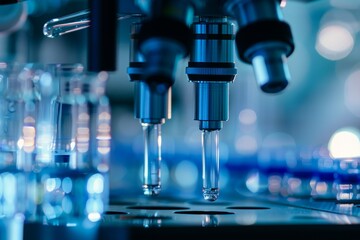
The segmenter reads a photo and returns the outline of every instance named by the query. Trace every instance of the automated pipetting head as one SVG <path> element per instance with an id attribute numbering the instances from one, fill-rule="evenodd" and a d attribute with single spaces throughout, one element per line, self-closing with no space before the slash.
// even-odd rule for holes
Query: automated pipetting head
<path id="1" fill-rule="evenodd" d="M 194 13 L 194 5 L 195 1 L 191 0 L 185 0 L 181 1 L 175 0 L 150 0 L 144 1 L 136 0 L 135 2 L 147 17 L 144 21 L 139 31 L 139 50 L 144 57 L 146 61 L 144 73 L 144 80 L 156 91 L 161 92 L 172 86 L 175 80 L 175 75 L 178 62 L 189 55 L 191 47 L 191 32 L 188 26 L 192 21 Z"/>
<path id="2" fill-rule="evenodd" d="M 143 190 L 145 195 L 158 195 L 161 190 L 161 126 L 166 120 L 171 118 L 171 86 L 165 88 L 160 91 L 157 90 L 157 84 L 163 84 L 157 82 L 149 84 L 149 82 L 144 81 L 144 77 L 146 64 L 144 58 L 139 52 L 138 45 L 139 31 L 142 25 L 141 18 L 138 22 L 134 22 L 131 27 L 130 62 L 128 69 L 130 80 L 134 82 L 135 117 L 139 119 L 143 128 L 144 138 L 144 155 L 143 178 Z"/>
<path id="3" fill-rule="evenodd" d="M 193 34 L 193 46 L 186 72 L 190 81 L 194 83 L 195 91 L 195 115 L 194 119 L 199 121 L 199 128 L 202 132 L 202 154 L 203 196 L 205 200 L 214 201 L 218 198 L 219 192 L 219 188 L 218 184 L 219 178 L 219 131 L 223 125 L 223 121 L 227 121 L 229 117 L 229 83 L 233 81 L 237 72 L 234 61 L 234 25 L 225 16 L 211 16 L 209 17 L 197 17 L 191 27 Z"/>
<path id="4" fill-rule="evenodd" d="M 229 83 L 233 81 L 237 72 L 234 61 L 234 35 L 233 31 L 234 25 L 225 17 L 198 17 L 196 21 L 192 24 L 193 38 L 193 46 L 186 72 L 190 81 L 194 83 L 195 89 L 195 119 L 200 122 L 199 129 L 208 131 L 219 130 L 222 128 L 223 122 L 228 120 L 229 116 Z"/>
<path id="5" fill-rule="evenodd" d="M 161 125 L 171 117 L 171 88 L 174 83 L 178 63 L 189 56 L 189 61 L 186 72 L 195 89 L 195 120 L 199 120 L 199 128 L 202 132 L 203 188 L 203 194 L 205 199 L 212 201 L 217 199 L 219 192 L 218 184 L 219 170 L 219 132 L 229 117 L 229 85 L 234 79 L 237 73 L 234 57 L 234 47 L 236 42 L 237 52 L 240 60 L 253 65 L 256 79 L 263 92 L 270 93 L 281 92 L 288 84 L 290 76 L 286 60 L 292 53 L 294 49 L 292 34 L 289 26 L 283 19 L 279 0 L 182 0 L 135 0 L 134 4 L 139 7 L 140 12 L 128 12 L 129 16 L 141 16 L 141 20 L 133 24 L 132 31 L 130 62 L 128 73 L 135 86 L 135 115 L 140 121 L 143 127 L 145 144 L 144 155 L 144 179 L 143 190 L 146 195 L 158 195 L 161 189 L 160 167 L 161 153 Z M 62 34 L 69 32 L 67 28 L 60 28 Z M 88 21 L 81 21 L 87 23 L 77 28 L 81 29 L 88 26 Z M 237 35 L 234 34 L 235 21 L 237 25 Z M 88 12 L 82 12 L 80 17 L 88 15 Z M 61 20 L 67 22 L 71 20 L 67 17 Z M 113 9 L 106 5 L 101 9 Z M 78 13 L 71 18 L 79 19 Z M 57 27 L 50 24 L 51 30 Z"/>
<path id="6" fill-rule="evenodd" d="M 191 47 L 191 32 L 189 26 L 192 21 L 197 1 L 189 0 L 180 1 L 174 0 L 150 0 L 144 1 L 136 0 L 135 3 L 142 11 L 145 17 L 140 24 L 134 27 L 136 39 L 132 41 L 133 49 L 138 52 L 132 58 L 128 72 L 131 76 L 132 72 L 137 71 L 139 79 L 135 84 L 135 109 L 136 117 L 140 119 L 143 127 L 145 144 L 144 155 L 144 162 L 143 189 L 145 195 L 158 195 L 161 189 L 160 167 L 161 161 L 161 125 L 166 118 L 170 118 L 171 96 L 171 87 L 175 81 L 175 75 L 179 61 L 183 59 L 189 55 Z"/>
<path id="7" fill-rule="evenodd" d="M 146 64 L 145 60 L 142 55 L 139 51 L 138 46 L 139 31 L 142 25 L 142 21 L 140 19 L 138 22 L 134 22 L 131 27 L 130 61 L 129 66 L 127 70 L 130 77 L 130 80 L 134 82 L 135 86 L 134 96 L 135 104 L 135 114 L 136 118 L 140 119 L 141 123 L 160 124 L 164 123 L 166 119 L 171 119 L 171 87 L 169 87 L 160 92 L 150 86 L 148 82 L 144 81 L 144 76 L 146 69 Z"/>

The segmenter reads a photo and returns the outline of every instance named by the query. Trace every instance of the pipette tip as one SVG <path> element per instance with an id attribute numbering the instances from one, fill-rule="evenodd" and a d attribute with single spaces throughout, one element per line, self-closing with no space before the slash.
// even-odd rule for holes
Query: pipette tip
<path id="1" fill-rule="evenodd" d="M 204 188 L 203 191 L 203 198 L 208 201 L 212 202 L 217 200 L 219 195 L 219 189 L 217 188 Z"/>
<path id="2" fill-rule="evenodd" d="M 143 185 L 143 189 L 144 195 L 149 196 L 155 196 L 159 195 L 159 194 L 161 191 L 161 186 L 159 185 Z"/>

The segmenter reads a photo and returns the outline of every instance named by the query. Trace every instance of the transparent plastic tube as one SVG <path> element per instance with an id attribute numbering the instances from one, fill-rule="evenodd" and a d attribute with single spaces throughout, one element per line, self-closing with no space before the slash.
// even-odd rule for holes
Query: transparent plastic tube
<path id="1" fill-rule="evenodd" d="M 161 161 L 161 124 L 154 124 L 142 123 L 143 130 L 144 136 L 144 158 L 143 181 L 143 187 L 144 195 L 154 196 L 159 194 L 161 190 L 161 171 L 160 167 Z"/>
<path id="2" fill-rule="evenodd" d="M 55 18 L 50 20 L 44 24 L 43 29 L 43 34 L 49 38 L 53 38 L 69 33 L 87 28 L 90 26 L 90 11 L 88 10 L 81 10 L 83 11 L 76 12 L 59 18 Z M 132 14 L 128 15 L 124 15 L 118 16 L 118 20 L 122 20 L 134 17 L 140 16 L 140 14 Z"/>
<path id="3" fill-rule="evenodd" d="M 219 193 L 219 188 L 218 184 L 219 178 L 219 130 L 212 131 L 202 130 L 202 166 L 203 190 L 203 195 L 204 199 L 210 201 L 214 201 L 218 199 Z"/>

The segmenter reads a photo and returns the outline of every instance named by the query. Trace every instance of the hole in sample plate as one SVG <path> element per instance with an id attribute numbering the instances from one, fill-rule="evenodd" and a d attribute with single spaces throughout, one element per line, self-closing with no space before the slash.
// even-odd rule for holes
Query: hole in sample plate
<path id="1" fill-rule="evenodd" d="M 125 220 L 167 220 L 172 218 L 168 216 L 159 216 L 143 215 L 123 215 L 125 216 L 121 216 L 120 219 Z"/>
<path id="2" fill-rule="evenodd" d="M 225 215 L 234 214 L 233 212 L 221 211 L 178 211 L 174 213 L 178 214 L 182 214 L 199 215 Z"/>
<path id="3" fill-rule="evenodd" d="M 183 203 L 187 200 L 186 199 L 182 199 L 178 197 L 168 196 L 157 196 L 155 200 L 159 201 L 160 202 L 164 202 L 162 203 L 166 202 L 175 204 L 179 203 Z"/>
<path id="4" fill-rule="evenodd" d="M 131 206 L 126 208 L 130 209 L 145 210 L 183 210 L 190 209 L 186 207 L 170 206 Z"/>
<path id="5" fill-rule="evenodd" d="M 108 215 L 124 215 L 129 214 L 127 212 L 115 211 L 106 211 L 105 214 Z"/>
<path id="6" fill-rule="evenodd" d="M 138 203 L 134 202 L 124 201 L 113 199 L 115 200 L 110 200 L 109 204 L 112 205 L 119 205 L 124 206 L 135 205 Z"/>
<path id="7" fill-rule="evenodd" d="M 231 207 L 227 207 L 227 209 L 242 210 L 264 210 L 271 209 L 267 207 L 251 206 L 233 206 Z"/>
<path id="8" fill-rule="evenodd" d="M 203 200 L 205 201 L 193 201 L 189 202 L 190 204 L 197 205 L 205 205 L 212 206 L 210 205 L 217 206 L 226 206 L 232 204 L 229 202 L 211 202 L 207 201 Z"/>

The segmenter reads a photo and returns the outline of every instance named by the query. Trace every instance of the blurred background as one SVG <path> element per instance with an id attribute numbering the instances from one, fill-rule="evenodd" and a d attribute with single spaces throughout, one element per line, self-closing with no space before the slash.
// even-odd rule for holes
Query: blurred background
<path id="1" fill-rule="evenodd" d="M 257 85 L 252 67 L 237 60 L 236 65 L 238 72 L 235 80 L 230 86 L 230 116 L 220 133 L 220 160 L 222 165 L 220 181 L 222 186 L 229 186 L 231 192 L 233 186 L 230 182 L 231 171 L 240 166 L 257 165 L 258 156 L 262 149 L 280 149 L 284 148 L 307 149 L 311 152 L 315 149 L 333 147 L 330 151 L 334 154 L 345 154 L 340 145 L 352 146 L 349 151 L 354 155 L 360 155 L 360 145 L 358 129 L 360 129 L 360 43 L 359 35 L 360 27 L 360 0 L 322 0 L 307 2 L 289 0 L 283 10 L 285 19 L 291 26 L 295 43 L 295 52 L 289 57 L 288 62 L 292 78 L 289 87 L 279 94 L 267 94 L 262 92 Z M 55 38 L 49 38 L 43 35 L 43 25 L 49 20 L 79 11 L 87 8 L 87 0 L 28 0 L 24 3 L 25 9 L 16 27 L 0 33 L 0 60 L 8 61 L 52 63 L 81 63 L 86 65 L 87 49 L 87 33 L 86 29 Z M 130 192 L 141 193 L 141 171 L 143 147 L 142 130 L 138 120 L 134 118 L 133 84 L 126 72 L 129 62 L 130 24 L 135 20 L 127 19 L 119 23 L 118 28 L 117 71 L 110 73 L 110 79 L 106 89 L 112 108 L 112 136 L 113 142 L 110 174 L 112 191 L 115 195 L 125 189 Z M 185 72 L 186 60 L 179 65 L 176 82 L 173 87 L 172 110 L 172 118 L 165 123 L 162 129 L 163 141 L 163 166 L 162 170 L 164 191 L 178 187 L 185 192 L 201 194 L 201 134 L 198 128 L 198 122 L 193 120 L 194 104 L 193 84 L 189 82 Z M 8 9 L 2 5 L 0 17 L 7 17 Z M 331 145 L 330 140 L 339 143 Z"/>

